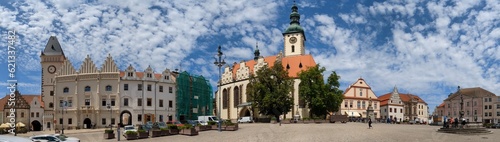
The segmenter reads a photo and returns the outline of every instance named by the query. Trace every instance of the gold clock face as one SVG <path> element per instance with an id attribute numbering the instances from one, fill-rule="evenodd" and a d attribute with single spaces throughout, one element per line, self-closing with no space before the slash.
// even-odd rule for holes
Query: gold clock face
<path id="1" fill-rule="evenodd" d="M 56 72 L 56 67 L 54 65 L 50 65 L 47 69 L 48 69 L 48 72 L 52 74 Z"/>
<path id="2" fill-rule="evenodd" d="M 295 37 L 291 37 L 289 40 L 289 42 L 293 44 L 297 42 L 297 38 Z"/>

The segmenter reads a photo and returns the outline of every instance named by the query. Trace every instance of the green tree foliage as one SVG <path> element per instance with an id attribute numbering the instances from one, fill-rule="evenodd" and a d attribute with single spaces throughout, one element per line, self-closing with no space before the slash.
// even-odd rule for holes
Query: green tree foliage
<path id="1" fill-rule="evenodd" d="M 293 80 L 289 79 L 288 73 L 283 67 L 281 62 L 277 60 L 272 68 L 270 68 L 266 65 L 257 71 L 255 75 L 250 75 L 250 81 L 249 85 L 251 86 L 247 92 L 252 100 L 252 107 L 259 109 L 259 114 L 268 115 L 272 115 L 277 118 L 282 114 L 288 113 L 291 109 L 293 105 L 293 101 L 289 93 L 293 90 Z"/>
<path id="2" fill-rule="evenodd" d="M 343 99 L 343 91 L 339 89 L 340 84 L 339 82 L 340 76 L 337 75 L 335 71 L 333 71 L 328 78 L 326 84 L 323 78 L 323 73 L 326 69 L 318 64 L 317 66 L 311 67 L 306 70 L 299 73 L 299 77 L 301 81 L 299 87 L 299 91 L 300 97 L 306 104 L 309 109 L 310 107 L 310 118 L 314 117 L 313 116 L 325 118 L 329 112 L 334 112 L 338 111 L 341 103 Z"/>

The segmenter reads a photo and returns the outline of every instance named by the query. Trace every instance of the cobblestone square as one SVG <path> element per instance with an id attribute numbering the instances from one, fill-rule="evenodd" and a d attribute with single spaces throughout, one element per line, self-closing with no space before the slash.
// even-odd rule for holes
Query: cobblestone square
<path id="1" fill-rule="evenodd" d="M 358 123 L 336 124 L 329 123 L 313 124 L 283 124 L 280 126 L 277 124 L 256 123 L 254 124 L 240 124 L 240 129 L 237 131 L 224 131 L 220 132 L 213 130 L 200 132 L 198 136 L 190 136 L 178 135 L 144 139 L 135 140 L 133 141 L 150 142 L 168 141 L 171 142 L 197 142 L 201 141 L 206 142 L 305 142 L 325 142 L 329 141 L 342 142 L 360 142 L 364 141 L 377 142 L 461 142 L 471 141 L 478 142 L 498 141 L 500 138 L 500 129 L 490 129 L 494 134 L 480 135 L 460 135 L 439 133 L 435 131 L 441 127 L 436 126 L 422 125 L 407 125 L 389 124 L 375 123 L 373 129 L 368 129 L 367 123 Z M 91 130 L 78 132 L 74 131 L 68 131 L 66 135 L 80 138 L 82 142 L 113 142 L 118 139 L 103 140 L 103 130 Z M 121 141 L 126 141 L 122 135 Z M 33 134 L 22 134 L 28 136 Z"/>

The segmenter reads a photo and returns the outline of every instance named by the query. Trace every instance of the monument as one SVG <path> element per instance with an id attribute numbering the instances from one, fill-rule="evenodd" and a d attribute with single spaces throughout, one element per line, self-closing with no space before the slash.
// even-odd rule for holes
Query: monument
<path id="1" fill-rule="evenodd" d="M 453 127 L 454 124 L 447 124 L 451 126 L 447 128 L 446 127 L 438 129 L 438 132 L 446 133 L 459 134 L 491 134 L 492 132 L 483 127 L 481 126 L 483 125 L 471 124 L 466 124 L 463 115 L 464 117 L 463 102 L 463 95 L 464 95 L 461 91 L 460 86 L 458 86 L 457 92 L 454 94 L 460 95 L 460 103 L 459 117 L 458 124 L 455 124 L 455 126 L 460 125 L 459 127 Z"/>
<path id="2" fill-rule="evenodd" d="M 366 111 L 367 117 L 365 118 L 367 118 L 366 122 L 368 122 L 368 120 L 370 120 L 374 121 L 374 110 L 372 106 L 372 101 L 370 96 L 369 101 L 368 107 Z"/>

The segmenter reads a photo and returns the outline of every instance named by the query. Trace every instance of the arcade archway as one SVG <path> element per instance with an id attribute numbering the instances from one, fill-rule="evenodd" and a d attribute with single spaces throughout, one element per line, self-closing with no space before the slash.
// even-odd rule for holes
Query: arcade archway
<path id="1" fill-rule="evenodd" d="M 42 124 L 37 120 L 35 120 L 31 122 L 32 130 L 33 131 L 41 131 L 42 129 Z"/>
<path id="2" fill-rule="evenodd" d="M 132 125 L 132 115 L 130 111 L 126 110 L 125 110 L 121 112 L 120 116 L 120 120 L 119 124 L 121 124 L 123 126 Z"/>
<path id="3" fill-rule="evenodd" d="M 85 118 L 83 122 L 85 130 L 86 129 L 91 129 L 92 127 L 92 123 L 90 119 L 89 118 Z"/>

